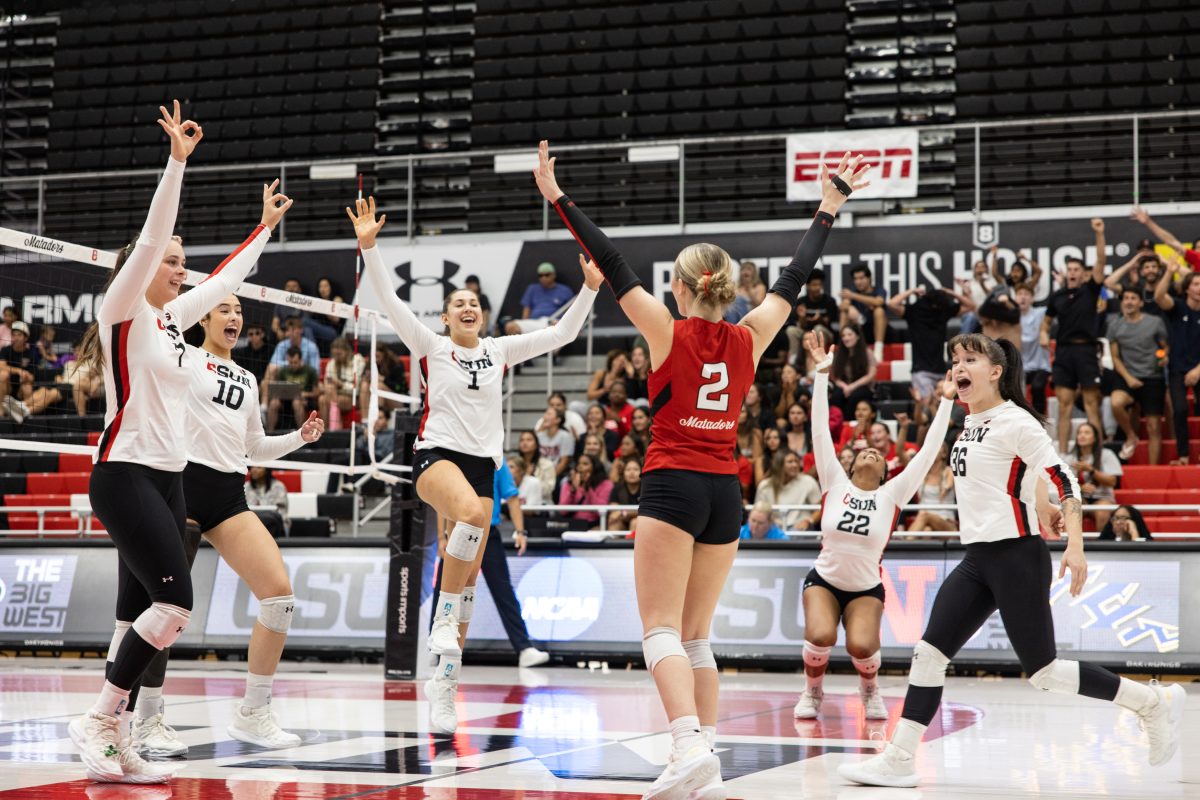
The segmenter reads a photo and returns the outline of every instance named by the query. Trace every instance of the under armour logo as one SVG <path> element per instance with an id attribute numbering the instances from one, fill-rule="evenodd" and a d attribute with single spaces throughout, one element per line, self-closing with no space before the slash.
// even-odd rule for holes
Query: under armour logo
<path id="1" fill-rule="evenodd" d="M 470 542 L 474 542 L 478 541 L 480 537 L 477 535 L 468 535 L 468 541 Z"/>
<path id="2" fill-rule="evenodd" d="M 414 278 L 412 274 L 412 262 L 405 262 L 395 267 L 395 273 L 401 282 L 397 290 L 397 295 L 404 301 L 410 301 L 411 285 L 426 286 L 441 286 L 444 294 L 449 294 L 458 288 L 450 279 L 459 271 L 460 265 L 452 261 L 442 260 L 442 274 L 440 278 L 435 275 L 421 275 Z"/>
<path id="3" fill-rule="evenodd" d="M 285 608 L 285 613 L 293 613 L 295 607 L 290 605 Z"/>
<path id="4" fill-rule="evenodd" d="M 182 627 L 177 627 L 176 632 L 177 634 L 183 632 L 184 628 L 181 626 Z"/>
<path id="5" fill-rule="evenodd" d="M 169 582 L 173 582 L 173 576 L 167 576 L 162 578 L 162 582 L 164 583 Z"/>

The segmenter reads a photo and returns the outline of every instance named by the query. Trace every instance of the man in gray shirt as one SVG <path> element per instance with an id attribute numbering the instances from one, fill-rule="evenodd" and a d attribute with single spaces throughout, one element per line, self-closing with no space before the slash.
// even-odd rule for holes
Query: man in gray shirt
<path id="1" fill-rule="evenodd" d="M 1167 331 L 1163 318 L 1143 313 L 1144 302 L 1141 291 L 1137 287 L 1127 286 L 1121 292 L 1121 315 L 1110 320 L 1107 327 L 1112 359 L 1117 378 L 1111 397 L 1114 416 L 1127 437 L 1119 455 L 1123 462 L 1135 453 L 1137 438 L 1132 406 L 1137 405 L 1146 422 L 1149 439 L 1149 464 L 1158 464 L 1161 457 L 1163 416 L 1165 409 L 1165 381 L 1163 376 Z"/>

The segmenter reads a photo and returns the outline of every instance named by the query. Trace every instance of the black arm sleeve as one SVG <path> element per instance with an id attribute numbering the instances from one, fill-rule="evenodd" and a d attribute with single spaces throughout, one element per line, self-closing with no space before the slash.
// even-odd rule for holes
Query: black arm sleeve
<path id="1" fill-rule="evenodd" d="M 588 258 L 595 262 L 609 284 L 618 300 L 626 293 L 642 283 L 612 242 L 578 207 L 565 193 L 553 206 L 576 240 L 584 250 Z"/>
<path id="2" fill-rule="evenodd" d="M 822 252 L 835 218 L 824 212 L 818 212 L 809 228 L 800 242 L 792 260 L 781 272 L 769 291 L 782 297 L 790 304 L 795 305 L 800 295 L 801 290 Z"/>

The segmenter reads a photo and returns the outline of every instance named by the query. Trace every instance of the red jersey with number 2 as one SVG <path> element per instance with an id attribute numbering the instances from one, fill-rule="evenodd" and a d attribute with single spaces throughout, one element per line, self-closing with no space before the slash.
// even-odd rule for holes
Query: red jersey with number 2
<path id="1" fill-rule="evenodd" d="M 648 382 L 653 420 L 652 439 L 644 463 L 644 472 L 659 469 L 678 469 L 718 474 L 737 474 L 737 467 L 733 457 L 739 412 L 755 374 L 752 334 L 748 328 L 723 321 L 715 323 L 696 317 L 675 321 L 672 348 L 666 360 L 649 375 Z"/>

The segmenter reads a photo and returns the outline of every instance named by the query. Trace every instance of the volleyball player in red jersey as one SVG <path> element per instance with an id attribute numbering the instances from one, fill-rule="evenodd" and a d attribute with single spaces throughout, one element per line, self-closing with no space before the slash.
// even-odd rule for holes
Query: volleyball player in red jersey
<path id="1" fill-rule="evenodd" d="M 644 795 L 645 800 L 718 800 L 727 796 L 720 778 L 720 762 L 712 752 L 717 712 L 718 676 L 708 637 L 711 619 L 737 549 L 743 501 L 734 460 L 737 417 L 761 356 L 792 312 L 805 281 L 820 255 L 837 212 L 853 190 L 865 187 L 866 168 L 846 153 L 832 178 L 822 166 L 822 202 L 792 261 L 784 268 L 763 303 L 735 325 L 721 320 L 735 293 L 733 263 L 726 251 L 712 244 L 694 244 L 682 250 L 675 262 L 671 290 L 683 319 L 677 321 L 665 305 L 646 290 L 610 240 L 558 187 L 546 141 L 541 141 L 535 178 L 539 188 L 604 275 L 621 307 L 648 343 L 652 371 L 649 376 L 654 434 L 645 461 L 634 562 L 636 588 L 643 629 L 643 651 L 670 722 L 673 745 L 667 768 Z"/>

